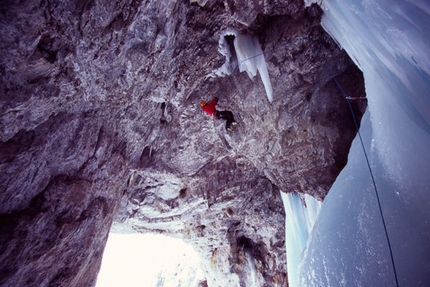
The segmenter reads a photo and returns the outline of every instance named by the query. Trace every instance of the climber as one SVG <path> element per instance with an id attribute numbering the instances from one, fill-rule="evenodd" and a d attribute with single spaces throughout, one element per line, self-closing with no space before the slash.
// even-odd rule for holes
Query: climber
<path id="1" fill-rule="evenodd" d="M 222 119 L 226 120 L 226 130 L 228 131 L 232 131 L 232 126 L 234 126 L 238 124 L 235 120 L 231 111 L 226 110 L 224 111 L 220 111 L 216 110 L 216 105 L 218 101 L 218 97 L 214 97 L 212 101 L 209 103 L 205 103 L 207 102 L 203 101 L 202 100 L 200 104 L 202 108 L 208 115 L 212 116 L 213 115 L 215 119 Z"/>

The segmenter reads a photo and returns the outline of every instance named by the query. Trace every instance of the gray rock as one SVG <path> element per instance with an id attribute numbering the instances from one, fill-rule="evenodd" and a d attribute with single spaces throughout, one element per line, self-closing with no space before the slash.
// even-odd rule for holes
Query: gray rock
<path id="1" fill-rule="evenodd" d="M 0 285 L 5 286 L 94 286 L 110 227 L 119 232 L 156 232 L 182 238 L 194 245 L 206 262 L 207 285 L 216 287 L 221 277 L 235 285 L 250 286 L 250 261 L 255 265 L 261 286 L 287 286 L 285 246 L 284 213 L 279 191 L 308 193 L 322 201 L 345 162 L 355 130 L 348 107 L 332 78 L 336 75 L 350 97 L 365 95 L 362 75 L 349 58 L 319 26 L 320 9 L 315 6 L 305 9 L 302 1 L 236 1 L 82 1 L 54 3 L 42 1 L 5 2 L 0 9 L 0 73 L 0 201 Z M 220 38 L 228 28 L 234 28 L 241 33 L 258 37 L 263 49 L 274 92 L 274 102 L 269 104 L 259 75 L 253 81 L 244 73 L 239 73 L 232 57 L 229 72 L 222 77 L 213 74 L 229 60 L 217 50 Z M 213 96 L 219 97 L 219 108 L 232 110 L 239 124 L 232 133 L 224 131 L 224 122 L 211 119 L 199 107 L 200 100 L 210 100 Z M 367 103 L 361 102 L 352 105 L 359 120 Z"/>

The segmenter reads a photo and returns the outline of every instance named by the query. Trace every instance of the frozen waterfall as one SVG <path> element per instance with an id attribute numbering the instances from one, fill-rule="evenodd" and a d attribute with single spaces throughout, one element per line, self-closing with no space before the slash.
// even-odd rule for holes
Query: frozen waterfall
<path id="1" fill-rule="evenodd" d="M 298 286 L 298 267 L 301 254 L 305 249 L 309 234 L 311 232 L 317 216 L 321 207 L 321 203 L 309 195 L 305 195 L 303 200 L 297 193 L 286 193 L 280 192 L 284 203 L 285 215 L 286 244 L 287 254 L 287 260 L 288 264 L 287 266 L 289 282 L 290 286 Z"/>
<path id="2" fill-rule="evenodd" d="M 324 13 L 322 21 L 323 27 L 348 53 L 364 74 L 368 106 L 360 128 L 363 145 L 358 137 L 354 140 L 349 154 L 348 163 L 333 185 L 324 202 L 315 225 L 309 236 L 307 245 L 300 257 L 299 278 L 289 278 L 291 286 L 430 286 L 430 179 L 429 175 L 430 161 L 430 72 L 429 48 L 430 6 L 422 1 L 378 1 L 336 0 L 321 2 Z M 375 190 L 379 196 L 388 236 L 387 241 Z M 372 170 L 375 181 L 375 186 L 368 168 Z M 296 263 L 288 258 L 288 266 Z M 369 158 L 367 163 L 363 148 Z"/>

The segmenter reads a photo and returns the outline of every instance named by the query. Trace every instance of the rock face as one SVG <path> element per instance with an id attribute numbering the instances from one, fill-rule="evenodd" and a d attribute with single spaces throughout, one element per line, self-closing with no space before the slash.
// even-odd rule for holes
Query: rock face
<path id="1" fill-rule="evenodd" d="M 1 87 L 0 103 L 0 285 L 5 286 L 94 286 L 108 232 L 113 222 L 114 231 L 162 232 L 191 242 L 206 260 L 207 284 L 213 286 L 252 286 L 253 277 L 262 286 L 287 286 L 284 215 L 280 192 L 308 193 L 322 200 L 347 159 L 347 155 L 355 130 L 348 107 L 331 76 L 336 76 L 350 97 L 364 97 L 363 75 L 319 26 L 320 9 L 314 5 L 305 9 L 302 1 L 197 1 L 76 1 L 45 1 L 5 2 L 0 9 Z M 263 49 L 273 89 L 274 102 L 268 103 L 263 84 L 258 76 L 252 80 L 244 73 L 238 73 L 232 36 L 224 36 L 226 29 L 234 28 L 240 33 L 257 37 Z M 225 131 L 223 121 L 213 120 L 202 112 L 199 105 L 200 100 L 211 100 L 212 96 L 219 97 L 219 108 L 232 110 L 239 124 L 232 133 Z M 221 40 L 229 44 L 232 56 L 229 60 L 217 50 Z M 352 106 L 359 119 L 364 111 L 366 103 L 356 101 Z M 215 75 L 224 64 L 227 68 L 225 76 Z M 251 276 L 254 265 L 257 275 Z"/>

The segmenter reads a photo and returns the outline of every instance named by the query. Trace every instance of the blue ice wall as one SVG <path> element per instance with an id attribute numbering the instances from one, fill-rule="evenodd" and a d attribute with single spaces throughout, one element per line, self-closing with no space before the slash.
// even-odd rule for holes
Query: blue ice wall
<path id="1" fill-rule="evenodd" d="M 407 1 L 338 0 L 322 2 L 323 14 L 323 26 L 347 52 L 363 72 L 369 108 L 363 118 L 360 132 L 363 142 L 363 146 L 358 137 L 354 140 L 346 166 L 337 179 L 326 198 L 299 264 L 299 286 L 397 286 L 430 286 L 430 52 L 430 28 L 430 4 L 415 0 Z M 377 190 L 388 235 L 387 240 L 376 195 Z M 375 186 L 370 173 L 369 165 L 373 174 Z M 368 158 L 367 162 L 363 148 Z"/>

